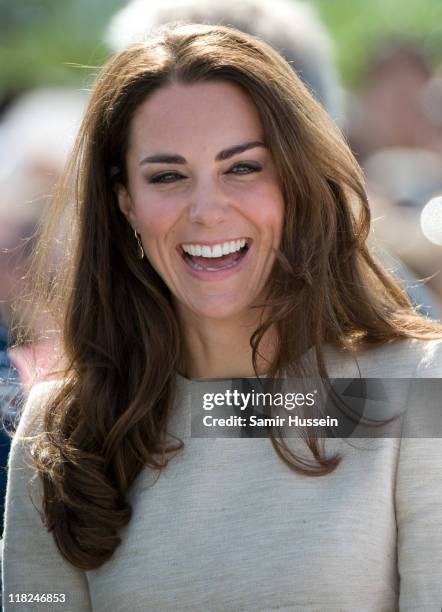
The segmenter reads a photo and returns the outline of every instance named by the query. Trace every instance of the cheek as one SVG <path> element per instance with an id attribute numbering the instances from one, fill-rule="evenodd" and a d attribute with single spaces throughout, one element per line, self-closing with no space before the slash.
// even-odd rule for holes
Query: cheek
<path id="1" fill-rule="evenodd" d="M 180 211 L 179 207 L 169 205 L 160 199 L 150 198 L 144 198 L 136 200 L 136 214 L 140 232 L 149 249 L 149 241 L 163 240 L 173 229 L 180 215 Z"/>
<path id="2" fill-rule="evenodd" d="M 273 186 L 267 186 L 258 192 L 249 204 L 251 213 L 251 220 L 264 231 L 277 237 L 279 237 L 282 231 L 285 207 L 282 194 L 278 187 Z"/>
<path id="3" fill-rule="evenodd" d="M 279 231 L 282 229 L 284 217 L 284 211 L 285 207 L 283 199 L 281 195 L 278 190 L 278 193 L 274 193 L 270 195 L 267 206 L 266 206 L 263 214 L 265 215 L 266 219 L 265 221 L 271 225 L 274 229 Z"/>

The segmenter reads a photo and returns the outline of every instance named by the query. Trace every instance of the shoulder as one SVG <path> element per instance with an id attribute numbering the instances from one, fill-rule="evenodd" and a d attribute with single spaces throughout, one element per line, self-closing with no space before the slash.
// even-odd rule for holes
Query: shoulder
<path id="1" fill-rule="evenodd" d="M 421 377 L 442 378 L 442 339 L 429 341 L 423 343 L 424 345 L 421 350 L 420 355 L 420 359 L 417 370 L 416 376 Z"/>
<path id="2" fill-rule="evenodd" d="M 410 338 L 389 342 L 379 346 L 353 353 L 336 349 L 332 347 L 326 347 L 326 361 L 329 368 L 330 377 L 346 377 L 357 376 L 379 378 L 442 378 L 442 339 L 428 340 L 422 340 Z"/>
<path id="3" fill-rule="evenodd" d="M 8 460 L 7 496 L 6 494 L 7 508 L 14 506 L 14 517 L 17 513 L 17 505 L 21 508 L 20 512 L 27 512 L 26 507 L 30 489 L 26 487 L 33 485 L 37 473 L 32 459 L 34 442 L 44 433 L 44 421 L 45 407 L 52 394 L 59 389 L 61 381 L 51 381 L 37 384 L 31 389 L 22 409 L 16 416 L 16 430 L 12 437 L 11 447 Z"/>
<path id="4" fill-rule="evenodd" d="M 16 429 L 13 435 L 8 459 L 7 500 L 17 499 L 21 505 L 26 494 L 24 490 L 35 478 L 36 472 L 32 458 L 34 442 L 44 433 L 44 421 L 45 407 L 52 394 L 60 388 L 61 381 L 51 381 L 37 384 L 31 389 L 21 412 L 17 413 Z"/>
<path id="5" fill-rule="evenodd" d="M 32 387 L 24 403 L 23 408 L 17 415 L 16 430 L 14 437 L 14 441 L 24 436 L 38 433 L 42 427 L 45 408 L 51 397 L 57 393 L 63 384 L 63 380 L 50 380 L 52 381 L 41 382 Z"/>
<path id="6" fill-rule="evenodd" d="M 418 378 L 442 377 L 442 338 L 433 340 L 407 339 L 397 341 L 387 345 L 383 348 L 377 350 L 378 362 L 384 369 L 384 376 L 408 376 Z"/>

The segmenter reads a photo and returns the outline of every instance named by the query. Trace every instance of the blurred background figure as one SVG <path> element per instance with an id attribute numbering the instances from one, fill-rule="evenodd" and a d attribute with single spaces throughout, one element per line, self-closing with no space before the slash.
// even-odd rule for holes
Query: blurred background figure
<path id="1" fill-rule="evenodd" d="M 367 69 L 367 73 L 357 95 L 359 108 L 349 129 L 350 140 L 355 151 L 360 158 L 364 159 L 378 149 L 388 148 L 422 149 L 442 154 L 442 93 L 436 85 L 437 78 L 431 61 L 420 45 L 405 40 L 397 40 L 396 42 L 386 41 L 372 59 Z"/>
<path id="2" fill-rule="evenodd" d="M 353 100 L 348 129 L 350 143 L 364 169 L 368 183 L 373 215 L 379 219 L 373 226 L 377 240 L 399 258 L 419 277 L 431 277 L 428 285 L 442 298 L 442 276 L 440 272 L 442 261 L 442 226 L 439 241 L 434 231 L 429 234 L 422 225 L 421 218 L 425 205 L 442 194 L 442 83 L 441 76 L 422 47 L 407 40 L 385 42 L 371 60 L 366 77 Z M 434 215 L 434 224 L 442 213 L 442 204 L 427 209 Z M 440 317 L 440 312 L 433 309 L 430 314 Z"/>
<path id="3" fill-rule="evenodd" d="M 36 315 L 31 304 L 15 301 L 23 289 L 21 280 L 26 273 L 30 255 L 33 249 L 34 237 L 43 214 L 49 202 L 56 183 L 62 171 L 78 130 L 87 98 L 87 93 L 60 87 L 33 90 L 22 95 L 5 113 L 0 123 L 0 254 L 1 288 L 0 298 L 3 323 L 9 326 L 13 315 L 11 308 L 14 303 L 20 317 L 37 322 L 42 313 Z M 28 387 L 38 380 L 38 370 L 45 367 L 44 362 L 49 356 L 49 347 L 43 343 L 29 351 L 25 346 L 15 349 L 10 355 L 18 369 L 22 383 Z M 10 329 L 12 341 L 15 329 Z"/>
<path id="4" fill-rule="evenodd" d="M 7 352 L 8 338 L 7 326 L 0 321 L 0 406 L 2 410 L 2 425 L 0 429 L 0 533 L 4 532 L 3 531 L 4 500 L 5 496 L 7 473 L 6 475 L 6 468 L 10 445 L 10 438 L 3 429 L 3 424 L 10 429 L 12 419 L 15 415 L 15 403 L 18 399 L 20 393 L 20 389 L 17 371 L 12 368 Z"/>
<path id="5" fill-rule="evenodd" d="M 10 430 L 16 409 L 22 400 L 20 390 L 25 392 L 53 365 L 54 347 L 53 339 L 41 337 L 40 341 L 7 350 L 15 341 L 14 317 L 18 315 L 37 328 L 39 319 L 44 323 L 44 313 L 35 313 L 35 305 L 27 303 L 25 299 L 17 301 L 23 290 L 22 280 L 27 271 L 34 243 L 33 237 L 53 191 L 55 183 L 60 175 L 77 132 L 87 96 L 81 92 L 66 88 L 42 88 L 25 93 L 9 106 L 0 121 L 0 407 L 3 425 Z M 0 432 L 0 499 L 1 523 L 3 519 L 3 503 L 6 477 L 5 470 L 9 446 L 9 437 L 2 428 Z M 35 329 L 35 336 L 39 335 L 39 329 Z"/>

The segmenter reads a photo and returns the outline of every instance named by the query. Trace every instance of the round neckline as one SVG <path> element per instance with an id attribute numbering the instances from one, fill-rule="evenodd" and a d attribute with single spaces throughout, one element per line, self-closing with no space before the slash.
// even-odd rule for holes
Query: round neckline
<path id="1" fill-rule="evenodd" d="M 176 377 L 178 381 L 188 384 L 188 383 L 201 382 L 213 382 L 225 380 L 251 379 L 256 379 L 256 376 L 250 376 L 246 377 L 242 376 L 231 377 L 211 378 L 194 378 L 192 379 L 185 377 L 177 372 L 176 373 Z M 268 374 L 264 374 L 259 378 L 268 378 Z"/>

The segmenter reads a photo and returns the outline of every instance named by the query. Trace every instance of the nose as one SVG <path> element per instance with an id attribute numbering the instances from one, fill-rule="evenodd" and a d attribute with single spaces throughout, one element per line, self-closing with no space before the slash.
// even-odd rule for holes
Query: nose
<path id="1" fill-rule="evenodd" d="M 188 214 L 190 222 L 210 227 L 215 226 L 223 222 L 226 218 L 228 212 L 229 204 L 228 199 L 219 187 L 209 184 L 206 182 L 196 187 L 192 195 L 188 210 Z"/>

